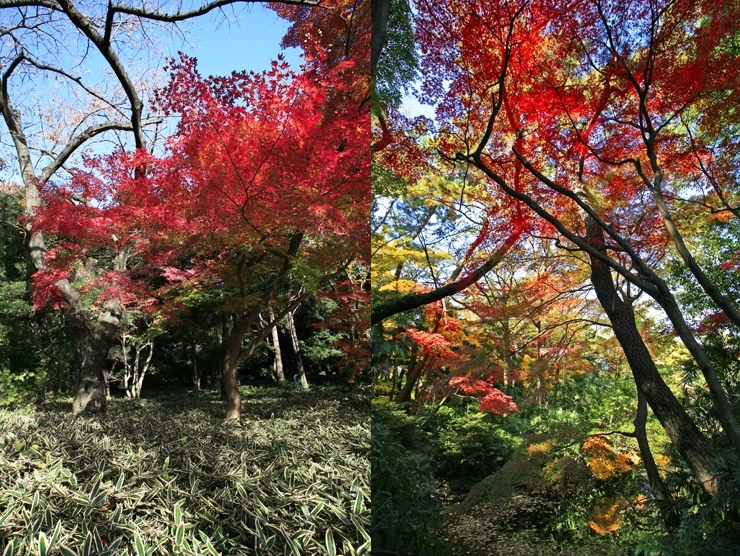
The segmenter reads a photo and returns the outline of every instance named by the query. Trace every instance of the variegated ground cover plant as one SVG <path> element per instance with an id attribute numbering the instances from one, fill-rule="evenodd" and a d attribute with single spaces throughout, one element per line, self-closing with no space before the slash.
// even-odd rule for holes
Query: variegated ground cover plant
<path id="1" fill-rule="evenodd" d="M 307 393 L 274 389 L 250 390 L 240 422 L 223 422 L 221 403 L 211 394 L 173 396 L 147 400 L 113 400 L 106 415 L 86 420 L 70 416 L 64 404 L 19 412 L 0 411 L 0 546 L 3 556 L 18 555 L 269 555 L 370 554 L 369 403 L 362 393 L 347 391 L 312 391 Z"/>

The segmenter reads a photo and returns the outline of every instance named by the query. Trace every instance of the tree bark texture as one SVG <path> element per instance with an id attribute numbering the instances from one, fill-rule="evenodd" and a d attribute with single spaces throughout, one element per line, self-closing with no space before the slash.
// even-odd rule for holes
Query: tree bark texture
<path id="1" fill-rule="evenodd" d="M 398 403 L 405 403 L 411 401 L 411 395 L 426 366 L 428 356 L 425 354 L 421 356 L 409 370 L 407 374 L 407 379 L 403 387 L 400 391 L 395 400 Z"/>
<path id="2" fill-rule="evenodd" d="M 237 382 L 237 369 L 242 348 L 242 343 L 243 337 L 251 322 L 249 322 L 232 317 L 232 322 L 225 326 L 223 342 L 223 352 L 221 382 L 221 389 L 226 401 L 227 408 L 226 413 L 225 420 L 236 419 L 240 419 L 241 407 L 241 394 Z"/>
<path id="3" fill-rule="evenodd" d="M 73 305 L 67 307 L 65 316 L 75 359 L 78 370 L 74 386 L 73 414 L 81 416 L 104 412 L 106 408 L 106 384 L 104 370 L 104 363 L 119 326 L 121 315 L 120 307 L 116 303 L 108 302 L 100 312 L 95 328 L 91 330 L 86 313 Z"/>
<path id="4" fill-rule="evenodd" d="M 390 10 L 391 0 L 371 0 L 371 71 L 374 76 L 381 53 L 387 41 L 387 27 Z"/>
<path id="5" fill-rule="evenodd" d="M 714 365 L 707 355 L 703 347 L 697 340 L 686 322 L 675 298 L 663 281 L 657 283 L 659 291 L 655 298 L 666 314 L 673 325 L 676 332 L 694 359 L 703 375 L 713 402 L 716 415 L 722 426 L 724 431 L 729 437 L 737 452 L 740 453 L 740 424 L 735 415 L 726 393 L 717 375 Z"/>
<path id="6" fill-rule="evenodd" d="M 193 375 L 193 385 L 196 390 L 199 390 L 201 385 L 201 378 L 197 360 L 198 356 L 198 347 L 197 343 L 194 338 L 191 342 L 192 371 Z"/>
<path id="7" fill-rule="evenodd" d="M 720 483 L 713 470 L 718 460 L 718 455 L 714 447 L 701 432 L 680 404 L 659 373 L 639 332 L 635 321 L 634 314 L 618 295 L 608 265 L 590 255 L 591 271 L 591 278 L 596 294 L 612 325 L 614 333 L 622 348 L 629 364 L 638 389 L 644 396 L 674 445 L 691 469 L 705 490 L 712 496 L 718 494 Z M 591 244 L 601 249 L 605 246 L 603 231 L 593 219 L 586 217 L 586 225 L 587 235 Z"/>
<path id="8" fill-rule="evenodd" d="M 515 230 L 508 236 L 503 245 L 494 252 L 489 259 L 462 278 L 457 279 L 463 269 L 461 265 L 451 277 L 451 282 L 424 294 L 411 293 L 375 306 L 371 311 L 371 325 L 376 325 L 391 316 L 436 302 L 460 292 L 477 282 L 498 264 L 517 242 L 522 234 L 522 230 Z"/>

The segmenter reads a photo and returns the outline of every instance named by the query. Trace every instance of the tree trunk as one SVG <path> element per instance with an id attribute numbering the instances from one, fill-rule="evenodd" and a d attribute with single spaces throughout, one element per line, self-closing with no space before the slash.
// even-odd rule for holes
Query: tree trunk
<path id="1" fill-rule="evenodd" d="M 398 403 L 405 403 L 411 401 L 411 395 L 427 363 L 427 356 L 423 355 L 420 359 L 417 360 L 413 367 L 408 370 L 406 383 L 400 391 L 395 400 Z"/>
<path id="2" fill-rule="evenodd" d="M 504 393 L 511 396 L 512 386 L 513 364 L 511 354 L 511 339 L 508 319 L 505 319 L 501 322 L 503 331 L 502 336 L 502 353 L 504 365 L 503 373 Z"/>
<path id="3" fill-rule="evenodd" d="M 718 461 L 718 455 L 714 447 L 701 432 L 680 404 L 658 371 L 638 331 L 633 312 L 619 297 L 608 266 L 590 254 L 591 278 L 597 296 L 611 323 L 616 337 L 622 347 L 633 374 L 638 389 L 644 396 L 674 445 L 691 469 L 705 490 L 712 496 L 718 494 L 720 483 L 713 470 Z M 586 217 L 586 228 L 589 242 L 600 249 L 605 250 L 603 231 L 590 217 Z"/>
<path id="4" fill-rule="evenodd" d="M 287 312 L 287 318 L 288 326 L 291 338 L 292 345 L 296 360 L 296 374 L 302 389 L 306 390 L 309 386 L 307 381 L 303 364 L 296 330 L 292 312 Z"/>
<path id="5" fill-rule="evenodd" d="M 200 390 L 200 384 L 201 380 L 200 373 L 197 361 L 198 351 L 197 343 L 194 338 L 191 343 L 192 368 L 193 376 L 193 385 L 196 390 Z"/>
<path id="6" fill-rule="evenodd" d="M 148 370 L 153 354 L 154 342 L 151 340 L 136 348 L 136 353 L 134 363 L 133 385 L 132 386 L 133 393 L 132 397 L 137 400 L 141 395 L 144 378 Z M 141 364 L 141 354 L 147 347 L 149 350 L 145 363 Z"/>
<path id="7" fill-rule="evenodd" d="M 638 407 L 636 416 L 634 421 L 635 433 L 643 464 L 645 468 L 651 491 L 659 504 L 659 508 L 665 524 L 668 530 L 674 530 L 680 525 L 680 518 L 673 507 L 669 504 L 671 497 L 668 489 L 660 476 L 658 469 L 649 446 L 646 430 L 647 410 L 648 410 L 646 397 L 638 389 Z"/>
<path id="8" fill-rule="evenodd" d="M 274 373 L 279 383 L 281 384 L 285 383 L 284 369 L 282 359 L 278 330 L 277 326 L 274 326 L 271 331 L 272 339 L 272 343 L 275 351 L 274 366 Z M 270 321 L 274 321 L 275 319 L 274 312 L 272 306 L 268 306 L 268 313 Z"/>
<path id="9" fill-rule="evenodd" d="M 85 416 L 106 411 L 106 384 L 103 366 L 110 347 L 114 340 L 121 316 L 120 309 L 115 303 L 108 302 L 101 311 L 94 330 L 91 330 L 84 311 L 77 310 L 71 305 L 67 307 L 65 315 L 75 358 L 78 370 L 74 385 L 73 414 Z"/>
<path id="10" fill-rule="evenodd" d="M 390 374 L 391 382 L 391 390 L 389 394 L 389 401 L 393 399 L 397 385 L 397 381 L 401 378 L 401 373 L 398 372 L 398 365 L 393 365 L 391 369 L 391 376 Z"/>
<path id="11" fill-rule="evenodd" d="M 371 0 L 371 71 L 374 75 L 379 58 L 387 40 L 387 26 L 390 10 L 391 0 Z"/>
<path id="12" fill-rule="evenodd" d="M 413 293 L 402 296 L 373 307 L 371 311 L 371 325 L 378 324 L 390 316 L 436 302 L 454 294 L 461 292 L 478 281 L 497 265 L 518 241 L 523 229 L 517 227 L 506 239 L 503 245 L 496 250 L 487 261 L 462 278 L 457 279 L 463 268 L 462 264 L 458 267 L 450 278 L 450 283 L 441 286 L 430 292 L 421 294 Z"/>
<path id="13" fill-rule="evenodd" d="M 656 159 L 653 155 L 651 159 L 651 166 L 655 176 L 655 183 L 650 186 L 652 194 L 663 220 L 664 226 L 676 249 L 687 267 L 705 292 L 723 312 L 736 327 L 740 328 L 740 313 L 731 299 L 722 293 L 704 272 L 687 247 L 682 236 L 675 224 L 672 216 L 665 202 L 662 191 L 663 176 Z M 649 147 L 649 152 L 654 153 L 652 143 Z"/>
<path id="14" fill-rule="evenodd" d="M 711 396 L 717 417 L 721 424 L 724 431 L 730 439 L 736 451 L 740 454 L 740 424 L 737 419 L 723 387 L 720 382 L 713 364 L 687 324 L 675 298 L 665 283 L 656 281 L 660 293 L 655 298 L 663 309 L 673 325 L 676 332 L 694 359 L 703 375 Z"/>
<path id="15" fill-rule="evenodd" d="M 237 369 L 239 357 L 242 347 L 242 340 L 244 333 L 244 329 L 236 318 L 230 327 L 225 327 L 223 346 L 224 350 L 222 363 L 221 386 L 222 393 L 225 397 L 227 405 L 225 420 L 236 419 L 240 419 L 241 407 L 241 395 L 237 383 Z"/>

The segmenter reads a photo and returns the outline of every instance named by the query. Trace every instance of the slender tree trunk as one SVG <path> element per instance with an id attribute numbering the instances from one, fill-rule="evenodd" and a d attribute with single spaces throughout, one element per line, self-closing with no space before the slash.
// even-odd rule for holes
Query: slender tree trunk
<path id="1" fill-rule="evenodd" d="M 305 390 L 308 389 L 308 385 L 303 364 L 296 330 L 292 312 L 288 312 L 287 317 L 287 321 L 291 339 L 292 345 L 296 360 L 296 373 L 298 376 L 301 388 Z"/>
<path id="2" fill-rule="evenodd" d="M 503 358 L 504 366 L 503 373 L 504 391 L 506 395 L 511 395 L 512 385 L 512 379 L 513 367 L 511 355 L 511 343 L 510 330 L 508 320 L 501 320 L 503 332 L 502 336 L 503 348 Z"/>
<path id="3" fill-rule="evenodd" d="M 560 381 L 560 367 L 556 365 L 556 369 L 553 388 L 553 405 L 557 405 L 558 393 Z"/>
<path id="4" fill-rule="evenodd" d="M 655 299 L 664 310 L 674 327 L 674 329 L 694 359 L 703 375 L 711 396 L 717 417 L 736 450 L 740 454 L 740 423 L 737 419 L 723 387 L 717 375 L 713 364 L 687 324 L 679 307 L 672 293 L 664 282 L 657 283 L 660 293 Z"/>
<path id="5" fill-rule="evenodd" d="M 194 338 L 191 343 L 192 368 L 193 376 L 193 384 L 195 389 L 199 390 L 201 381 L 200 372 L 197 361 L 198 353 L 197 343 Z"/>
<path id="6" fill-rule="evenodd" d="M 397 385 L 397 381 L 399 380 L 400 376 L 397 365 L 392 366 L 391 374 L 390 379 L 391 377 L 391 390 L 389 394 L 389 400 L 393 400 L 393 399 Z"/>
<path id="7" fill-rule="evenodd" d="M 395 400 L 398 403 L 405 403 L 411 401 L 411 395 L 426 365 L 428 357 L 424 355 L 417 360 L 413 367 L 408 370 L 406 383 L 400 391 Z"/>
<path id="8" fill-rule="evenodd" d="M 141 346 L 136 348 L 136 353 L 134 363 L 133 386 L 133 398 L 138 399 L 141 395 L 144 379 L 150 365 L 153 354 L 154 342 L 151 340 Z M 142 366 L 141 357 L 142 352 L 148 348 L 149 351 L 146 359 Z"/>
<path id="9" fill-rule="evenodd" d="M 619 297 L 608 266 L 590 255 L 591 271 L 591 279 L 597 296 L 611 323 L 616 337 L 622 347 L 633 374 L 638 390 L 642 392 L 674 445 L 691 469 L 705 490 L 712 496 L 718 494 L 720 483 L 713 470 L 718 460 L 718 455 L 714 447 L 701 432 L 680 404 L 658 371 L 638 331 L 633 312 Z M 591 218 L 586 217 L 586 230 L 590 243 L 598 248 L 605 250 L 603 231 Z"/>
<path id="10" fill-rule="evenodd" d="M 275 351 L 274 364 L 274 371 L 276 378 L 280 384 L 285 383 L 285 378 L 280 346 L 278 330 L 277 326 L 273 326 L 271 333 L 273 346 Z M 275 319 L 274 312 L 272 306 L 268 306 L 268 313 L 270 321 L 274 321 Z"/>
<path id="11" fill-rule="evenodd" d="M 680 523 L 680 518 L 674 508 L 670 507 L 668 503 L 671 499 L 670 492 L 661 478 L 650 448 L 646 431 L 646 426 L 648 407 L 647 400 L 644 394 L 638 389 L 638 404 L 637 413 L 634 421 L 635 433 L 643 464 L 645 468 L 651 491 L 656 499 L 660 504 L 659 508 L 665 524 L 669 530 L 673 530 L 677 528 Z"/>
<path id="12" fill-rule="evenodd" d="M 401 403 L 410 402 L 411 398 L 411 394 L 423 373 L 431 357 L 431 356 L 425 353 L 418 359 L 414 358 L 410 363 L 406 382 L 403 388 L 399 393 L 395 401 Z M 439 329 L 440 321 L 440 317 L 438 314 L 431 330 L 432 333 L 436 333 Z"/>
<path id="13" fill-rule="evenodd" d="M 655 174 L 655 181 L 650 187 L 652 194 L 663 220 L 664 226 L 676 249 L 687 267 L 705 292 L 733 323 L 736 327 L 740 328 L 740 313 L 732 300 L 722 293 L 704 272 L 687 247 L 681 234 L 675 224 L 672 216 L 665 202 L 662 191 L 663 176 L 654 153 L 652 143 L 649 147 L 652 169 Z"/>

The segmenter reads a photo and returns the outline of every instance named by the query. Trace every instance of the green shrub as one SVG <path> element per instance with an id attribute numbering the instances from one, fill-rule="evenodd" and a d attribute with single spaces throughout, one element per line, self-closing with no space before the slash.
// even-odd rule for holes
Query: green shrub
<path id="1" fill-rule="evenodd" d="M 449 553 L 449 549 L 433 535 L 439 513 L 433 502 L 432 493 L 434 488 L 431 461 L 428 455 L 410 450 L 400 442 L 401 436 L 386 422 L 393 419 L 387 410 L 374 406 L 372 430 L 372 517 L 371 534 L 374 555 L 419 556 L 440 556 Z"/>
<path id="2" fill-rule="evenodd" d="M 456 414 L 445 408 L 441 408 L 440 412 L 450 411 L 451 415 L 439 430 L 437 438 L 436 475 L 448 482 L 454 492 L 461 494 L 467 492 L 476 483 L 500 469 L 512 454 L 516 441 L 503 429 L 493 416 L 476 412 Z"/>
<path id="3" fill-rule="evenodd" d="M 0 368 L 0 407 L 19 407 L 34 401 L 38 400 L 40 395 L 43 396 L 43 390 L 40 390 L 37 385 L 37 378 L 33 371 L 28 371 L 12 372 L 5 368 Z"/>

